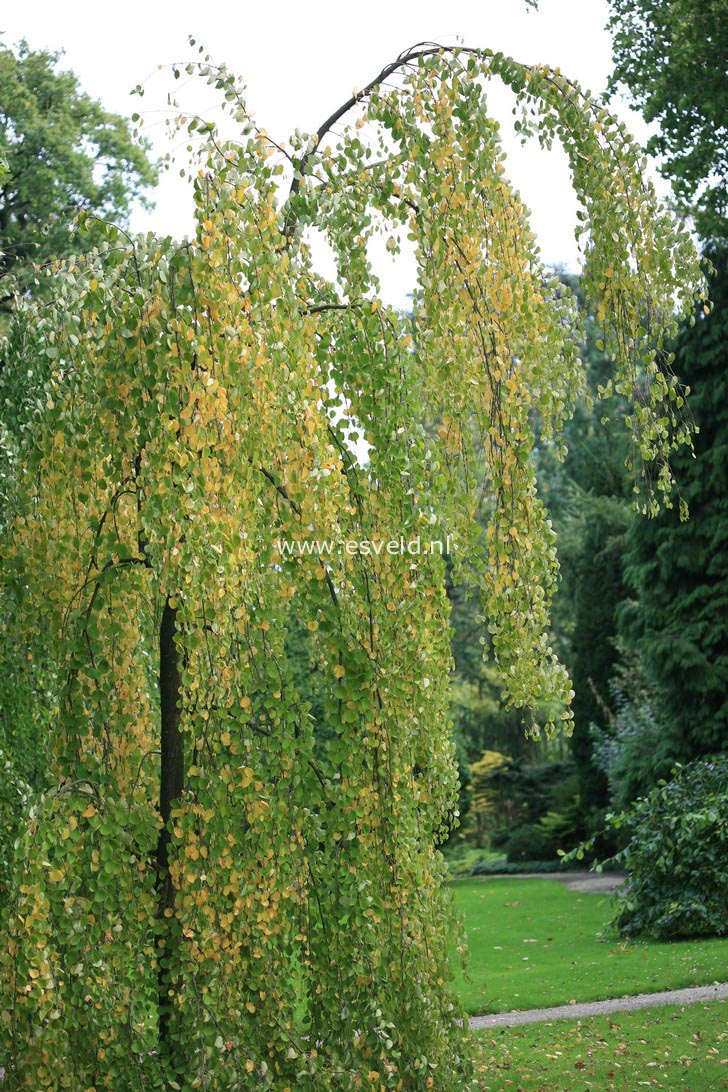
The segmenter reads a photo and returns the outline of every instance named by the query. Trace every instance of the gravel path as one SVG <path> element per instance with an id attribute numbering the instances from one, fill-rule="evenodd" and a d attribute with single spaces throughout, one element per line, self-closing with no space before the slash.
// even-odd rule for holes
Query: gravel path
<path id="1" fill-rule="evenodd" d="M 680 1005 L 703 1001 L 712 1001 L 728 998 L 728 983 L 716 983 L 712 985 L 654 993 L 643 994 L 593 1002 L 530 1010 L 518 1011 L 471 1017 L 469 1023 L 471 1030 L 481 1030 L 497 1027 L 507 1027 L 561 1019 L 573 1020 L 617 1012 L 671 1004 Z"/>
<path id="2" fill-rule="evenodd" d="M 471 878 L 486 882 L 497 879 L 519 880 L 524 879 L 555 880 L 561 883 L 569 890 L 590 893 L 610 894 L 619 888 L 626 878 L 624 874 L 615 872 L 596 873 L 585 871 L 562 872 L 502 873 L 496 873 L 485 875 L 478 875 Z"/>

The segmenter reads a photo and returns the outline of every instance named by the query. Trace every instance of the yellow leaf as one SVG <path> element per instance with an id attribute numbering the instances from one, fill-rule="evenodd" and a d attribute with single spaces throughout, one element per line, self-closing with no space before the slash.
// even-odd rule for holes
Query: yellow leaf
<path id="1" fill-rule="evenodd" d="M 241 773 L 241 782 L 242 788 L 247 788 L 253 780 L 254 776 L 254 771 L 249 767 L 244 766 L 238 768 Z"/>

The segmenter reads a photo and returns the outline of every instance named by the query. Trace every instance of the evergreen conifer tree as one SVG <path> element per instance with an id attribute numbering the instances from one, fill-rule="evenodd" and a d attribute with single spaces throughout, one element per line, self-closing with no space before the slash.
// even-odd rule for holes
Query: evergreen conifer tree
<path id="1" fill-rule="evenodd" d="M 624 606 L 620 625 L 626 640 L 640 653 L 663 694 L 667 715 L 692 754 L 699 755 L 724 748 L 728 735 L 728 349 L 728 253 L 714 251 L 709 288 L 715 311 L 708 317 L 700 309 L 694 326 L 685 325 L 678 342 L 675 367 L 681 381 L 691 386 L 690 404 L 700 431 L 696 437 L 694 457 L 688 451 L 675 456 L 675 470 L 682 496 L 689 506 L 690 520 L 681 521 L 677 507 L 665 511 L 653 520 L 635 520 L 627 536 L 628 552 L 627 575 L 637 594 L 637 600 Z"/>

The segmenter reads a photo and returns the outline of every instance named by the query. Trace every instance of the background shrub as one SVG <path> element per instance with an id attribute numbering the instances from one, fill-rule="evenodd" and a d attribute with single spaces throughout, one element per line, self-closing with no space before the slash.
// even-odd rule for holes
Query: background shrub
<path id="1" fill-rule="evenodd" d="M 626 846 L 612 858 L 628 872 L 628 879 L 617 895 L 617 910 L 613 923 L 621 933 L 628 935 L 646 935 L 661 939 L 711 935 L 724 936 L 728 931 L 728 755 L 722 754 L 677 768 L 676 776 L 669 782 L 662 782 L 647 796 L 639 800 L 625 813 L 608 817 L 610 828 L 627 837 Z"/>

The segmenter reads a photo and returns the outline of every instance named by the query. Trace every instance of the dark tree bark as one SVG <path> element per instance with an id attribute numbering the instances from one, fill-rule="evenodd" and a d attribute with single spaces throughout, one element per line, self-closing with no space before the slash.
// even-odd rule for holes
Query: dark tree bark
<path id="1" fill-rule="evenodd" d="M 161 766 L 159 810 L 162 822 L 156 853 L 157 875 L 158 915 L 162 927 L 158 941 L 158 986 L 159 1040 L 160 1050 L 167 1054 L 171 1052 L 170 1021 L 175 988 L 175 964 L 176 932 L 173 915 L 175 890 L 169 866 L 169 847 L 171 836 L 169 825 L 172 807 L 183 791 L 185 770 L 183 737 L 180 729 L 181 713 L 179 705 L 181 690 L 181 670 L 179 653 L 175 642 L 176 610 L 167 599 L 163 610 L 159 638 L 160 653 L 159 680 L 161 723 Z"/>

